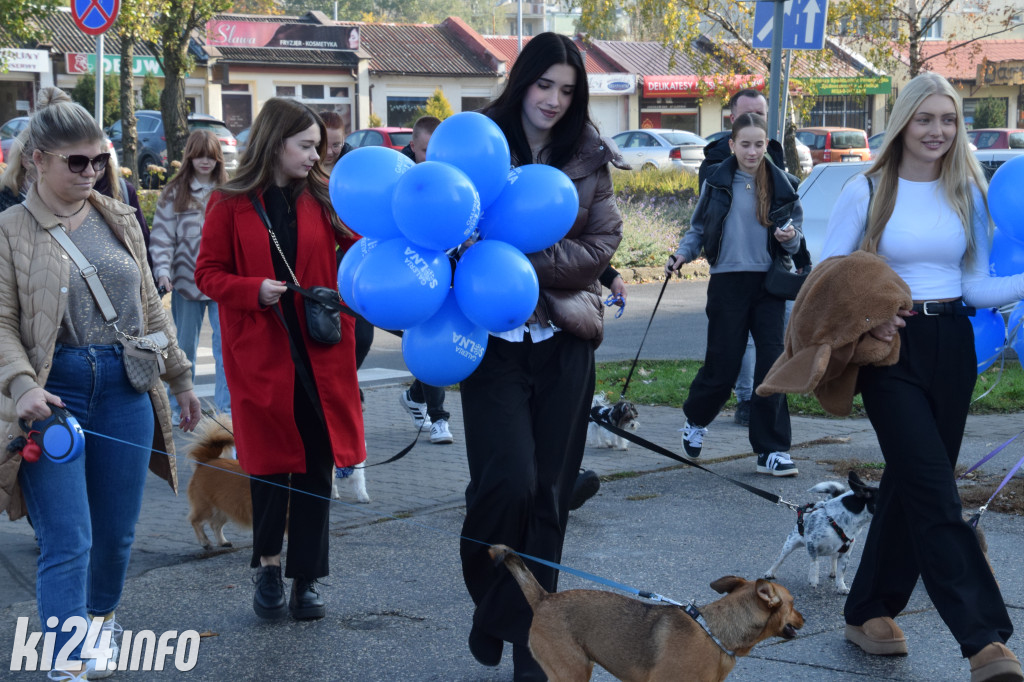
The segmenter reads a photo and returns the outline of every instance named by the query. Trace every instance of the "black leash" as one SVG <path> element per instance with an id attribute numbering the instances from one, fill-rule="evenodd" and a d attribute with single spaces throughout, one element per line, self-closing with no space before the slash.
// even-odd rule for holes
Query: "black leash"
<path id="1" fill-rule="evenodd" d="M 620 395 L 620 400 L 624 399 L 634 371 L 637 365 L 642 348 L 646 339 L 661 300 L 671 276 L 666 276 L 664 282 L 653 309 L 651 315 L 640 344 L 636 355 L 628 373 L 626 380 Z"/>
<path id="2" fill-rule="evenodd" d="M 592 421 L 616 435 L 651 451 L 687 465 L 702 470 L 736 485 L 772 503 L 795 509 L 800 508 L 793 503 L 783 500 L 780 496 L 727 476 L 720 474 L 697 463 L 689 461 L 665 448 L 611 424 L 591 417 Z"/>

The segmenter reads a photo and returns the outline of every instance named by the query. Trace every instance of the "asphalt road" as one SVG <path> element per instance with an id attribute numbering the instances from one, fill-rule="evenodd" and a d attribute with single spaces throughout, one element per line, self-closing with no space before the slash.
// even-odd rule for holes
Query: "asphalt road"
<path id="1" fill-rule="evenodd" d="M 703 359 L 706 341 L 707 321 L 704 310 L 706 300 L 707 280 L 687 280 L 675 279 L 670 282 L 660 303 L 640 356 L 645 359 Z M 595 356 L 598 362 L 632 359 L 636 355 L 662 286 L 663 282 L 627 286 L 627 311 L 619 318 L 615 318 L 616 307 L 605 311 L 605 337 Z M 405 365 L 401 356 L 401 340 L 396 336 L 377 330 L 372 348 L 363 366 L 404 371 Z"/>

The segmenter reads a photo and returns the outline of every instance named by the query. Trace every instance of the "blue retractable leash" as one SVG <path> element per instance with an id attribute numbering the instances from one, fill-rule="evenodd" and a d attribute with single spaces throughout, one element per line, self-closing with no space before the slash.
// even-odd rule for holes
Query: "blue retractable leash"
<path id="1" fill-rule="evenodd" d="M 21 449 L 23 459 L 28 462 L 37 462 L 42 454 L 55 463 L 64 463 L 73 461 L 84 453 L 85 445 L 85 435 L 76 418 L 65 409 L 57 405 L 51 404 L 51 416 L 31 426 L 22 419 L 18 420 L 19 426 L 26 434 L 26 442 Z"/>

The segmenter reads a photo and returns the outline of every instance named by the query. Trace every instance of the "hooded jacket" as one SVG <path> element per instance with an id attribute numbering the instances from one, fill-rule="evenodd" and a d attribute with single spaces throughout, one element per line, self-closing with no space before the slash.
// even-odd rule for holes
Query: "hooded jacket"
<path id="1" fill-rule="evenodd" d="M 42 201 L 33 185 L 23 203 L 6 211 L 0 216 L 0 431 L 3 435 L 3 445 L 0 449 L 0 505 L 14 521 L 26 513 L 17 477 L 22 460 L 20 452 L 7 452 L 6 445 L 23 433 L 17 423 L 16 403 L 29 389 L 45 386 L 50 370 L 58 333 L 67 304 L 71 262 L 62 248 L 46 230 L 61 222 Z M 146 263 L 144 239 L 132 207 L 104 196 L 94 190 L 89 199 L 119 241 L 126 246 L 143 275 L 139 294 L 142 300 L 144 334 L 163 330 L 170 341 L 164 378 L 174 394 L 192 389 L 191 364 L 177 345 L 175 328 L 163 306 Z M 150 470 L 165 479 L 176 493 L 177 486 L 170 404 L 162 382 L 149 391 L 157 424 L 149 466 Z"/>
<path id="2" fill-rule="evenodd" d="M 603 310 L 598 279 L 609 264 L 621 240 L 622 234 L 622 219 L 615 202 L 608 163 L 627 168 L 614 143 L 601 137 L 595 128 L 587 126 L 578 152 L 561 170 L 573 181 L 579 196 L 578 217 L 564 238 L 545 250 L 527 255 L 538 275 L 540 290 L 538 305 L 530 319 L 530 323 L 553 324 L 562 330 L 589 341 L 598 347 L 603 337 Z"/>

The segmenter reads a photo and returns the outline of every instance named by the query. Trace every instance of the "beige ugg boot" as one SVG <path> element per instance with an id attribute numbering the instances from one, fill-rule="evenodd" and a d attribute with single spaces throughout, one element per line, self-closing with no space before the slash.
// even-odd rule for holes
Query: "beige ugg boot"
<path id="1" fill-rule="evenodd" d="M 994 642 L 989 644 L 976 654 L 969 658 L 971 669 L 971 682 L 1024 682 L 1024 674 L 1017 658 L 1005 645 L 999 642 Z"/>
<path id="2" fill-rule="evenodd" d="M 845 634 L 846 638 L 858 646 L 867 653 L 874 655 L 906 655 L 908 651 L 905 637 L 902 631 L 892 618 L 886 617 L 878 617 L 867 620 L 862 626 L 846 625 Z"/>

